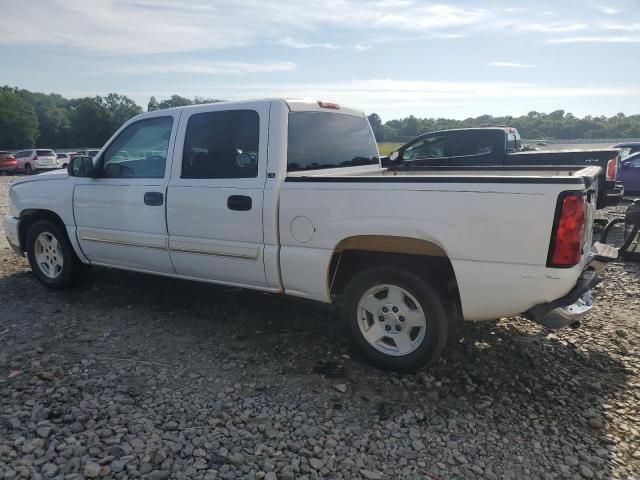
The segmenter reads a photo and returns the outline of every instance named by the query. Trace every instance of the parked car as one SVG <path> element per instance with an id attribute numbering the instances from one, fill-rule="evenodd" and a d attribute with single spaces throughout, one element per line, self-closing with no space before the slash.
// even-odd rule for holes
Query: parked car
<path id="1" fill-rule="evenodd" d="M 17 171 L 22 171 L 27 174 L 31 174 L 41 170 L 48 170 L 60 168 L 60 164 L 54 151 L 49 149 L 29 149 L 17 152 L 15 155 L 17 162 Z"/>
<path id="2" fill-rule="evenodd" d="M 640 142 L 623 142 L 625 143 L 620 143 L 612 146 L 612 148 L 621 149 L 623 158 L 636 153 L 640 152 Z"/>
<path id="3" fill-rule="evenodd" d="M 383 164 L 393 171 L 412 170 L 417 171 L 424 170 L 431 171 L 435 168 L 451 172 L 461 168 L 475 167 L 481 170 L 491 166 L 529 166 L 534 169 L 544 166 L 580 166 L 596 165 L 602 168 L 603 174 L 599 178 L 599 185 L 597 207 L 602 208 L 609 205 L 616 205 L 622 200 L 624 193 L 622 185 L 618 180 L 618 173 L 620 156 L 618 150 L 613 149 L 591 150 L 560 150 L 526 151 L 522 149 L 520 136 L 516 128 L 508 127 L 489 127 L 487 128 L 471 128 L 437 131 L 421 135 L 410 141 L 388 157 L 383 158 Z"/>
<path id="4" fill-rule="evenodd" d="M 88 265 L 99 265 L 289 295 L 329 303 L 340 299 L 343 319 L 356 347 L 371 361 L 388 368 L 411 369 L 434 362 L 453 339 L 458 321 L 495 319 L 520 313 L 552 329 L 574 322 L 592 307 L 590 289 L 598 280 L 597 269 L 614 256 L 598 247 L 598 255 L 591 253 L 592 222 L 600 167 L 560 167 L 519 170 L 510 166 L 454 172 L 389 172 L 381 167 L 375 139 L 364 113 L 331 103 L 277 99 L 201 105 L 148 112 L 131 119 L 115 133 L 95 159 L 76 156 L 67 169 L 19 180 L 10 187 L 10 214 L 3 223 L 9 243 L 18 254 L 26 253 L 35 277 L 49 288 L 62 289 L 81 279 Z"/>
<path id="5" fill-rule="evenodd" d="M 629 192 L 640 193 L 640 151 L 627 157 L 622 160 L 621 165 L 620 179 L 624 186 L 625 190 Z"/>
<path id="6" fill-rule="evenodd" d="M 0 151 L 0 173 L 14 173 L 16 170 L 16 165 L 17 163 L 15 157 L 11 152 L 5 151 Z"/>
<path id="7" fill-rule="evenodd" d="M 56 154 L 58 162 L 60 163 L 60 168 L 67 168 L 68 164 L 69 164 L 71 159 L 79 155 L 75 153 L 77 152 L 73 152 L 69 153 L 58 153 Z"/>
<path id="8" fill-rule="evenodd" d="M 84 150 L 81 150 L 77 152 L 78 155 L 83 156 L 89 156 L 93 158 L 98 154 L 100 150 L 98 149 L 88 149 Z"/>

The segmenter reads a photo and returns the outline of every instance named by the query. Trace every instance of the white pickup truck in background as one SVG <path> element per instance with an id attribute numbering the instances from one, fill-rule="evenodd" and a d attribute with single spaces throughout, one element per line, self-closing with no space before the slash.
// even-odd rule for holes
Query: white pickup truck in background
<path id="1" fill-rule="evenodd" d="M 126 122 L 94 159 L 77 156 L 66 170 L 17 180 L 10 190 L 10 214 L 4 224 L 7 237 L 17 254 L 26 254 L 36 278 L 51 288 L 64 288 L 80 278 L 90 264 L 262 290 L 325 302 L 341 299 L 344 320 L 357 348 L 371 361 L 388 368 L 411 369 L 434 362 L 454 336 L 459 319 L 475 320 L 494 319 L 522 313 L 548 327 L 570 324 L 591 308 L 590 287 L 597 282 L 596 268 L 613 256 L 610 252 L 592 252 L 591 231 L 599 168 L 531 171 L 508 167 L 450 173 L 388 172 L 381 167 L 375 139 L 363 113 L 328 103 L 276 99 L 184 107 L 145 113 Z"/>

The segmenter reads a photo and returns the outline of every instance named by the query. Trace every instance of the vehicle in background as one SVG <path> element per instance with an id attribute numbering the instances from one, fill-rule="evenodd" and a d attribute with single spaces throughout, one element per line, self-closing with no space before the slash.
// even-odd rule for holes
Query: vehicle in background
<path id="1" fill-rule="evenodd" d="M 86 150 L 82 150 L 78 151 L 76 156 L 88 156 L 92 158 L 95 158 L 98 154 L 100 150 L 98 149 L 84 149 Z"/>
<path id="2" fill-rule="evenodd" d="M 640 152 L 640 142 L 624 142 L 612 146 L 611 148 L 621 149 L 622 159 L 636 153 Z"/>
<path id="3" fill-rule="evenodd" d="M 16 167 L 17 163 L 14 155 L 7 151 L 0 151 L 0 173 L 13 173 L 16 171 Z"/>
<path id="4" fill-rule="evenodd" d="M 444 130 L 424 134 L 417 137 L 382 159 L 382 164 L 392 171 L 425 171 L 444 170 L 454 174 L 456 170 L 474 168 L 481 170 L 493 166 L 526 168 L 588 166 L 599 166 L 602 170 L 599 180 L 597 208 L 618 204 L 623 199 L 624 189 L 618 178 L 620 155 L 619 150 L 613 149 L 587 150 L 559 150 L 527 151 L 523 149 L 518 131 L 512 127 L 485 127 Z"/>
<path id="5" fill-rule="evenodd" d="M 538 168 L 490 167 L 454 172 L 389 172 L 381 166 L 375 138 L 364 113 L 332 103 L 276 99 L 208 104 L 149 112 L 133 118 L 120 128 L 96 157 L 75 157 L 67 169 L 15 181 L 10 189 L 10 214 L 5 220 L 5 233 L 16 254 L 26 253 L 35 277 L 49 288 L 62 289 L 81 279 L 87 265 L 99 265 L 290 295 L 328 303 L 341 299 L 343 321 L 357 348 L 370 360 L 387 368 L 412 369 L 434 362 L 455 338 L 459 320 L 488 320 L 521 314 L 552 329 L 571 324 L 592 308 L 591 287 L 597 283 L 602 262 L 618 257 L 591 245 L 599 166 Z"/>
<path id="6" fill-rule="evenodd" d="M 31 174 L 41 170 L 48 170 L 60 168 L 60 164 L 54 151 L 49 149 L 28 149 L 17 152 L 15 155 L 17 162 L 17 171 L 25 172 L 27 174 Z"/>
<path id="7" fill-rule="evenodd" d="M 621 163 L 620 180 L 624 186 L 625 192 L 629 192 L 640 193 L 640 151 L 623 159 Z"/>
<path id="8" fill-rule="evenodd" d="M 75 151 L 71 153 L 58 153 L 56 154 L 58 162 L 60 163 L 60 168 L 67 168 L 68 164 L 70 163 L 71 159 L 79 155 L 75 154 L 74 156 Z"/>

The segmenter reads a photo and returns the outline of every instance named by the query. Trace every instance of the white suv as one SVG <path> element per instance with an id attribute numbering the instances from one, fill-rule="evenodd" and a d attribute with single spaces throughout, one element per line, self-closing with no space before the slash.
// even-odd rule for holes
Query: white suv
<path id="1" fill-rule="evenodd" d="M 49 149 L 31 149 L 19 151 L 15 155 L 17 165 L 16 167 L 17 171 L 22 171 L 30 175 L 38 170 L 47 170 L 60 168 L 60 163 L 54 151 Z"/>

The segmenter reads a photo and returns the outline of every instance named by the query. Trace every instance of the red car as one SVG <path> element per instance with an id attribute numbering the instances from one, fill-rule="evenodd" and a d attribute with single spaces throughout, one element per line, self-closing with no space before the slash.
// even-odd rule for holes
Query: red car
<path id="1" fill-rule="evenodd" d="M 0 173 L 14 173 L 17 167 L 17 163 L 14 155 L 9 152 L 5 151 L 0 151 Z"/>

